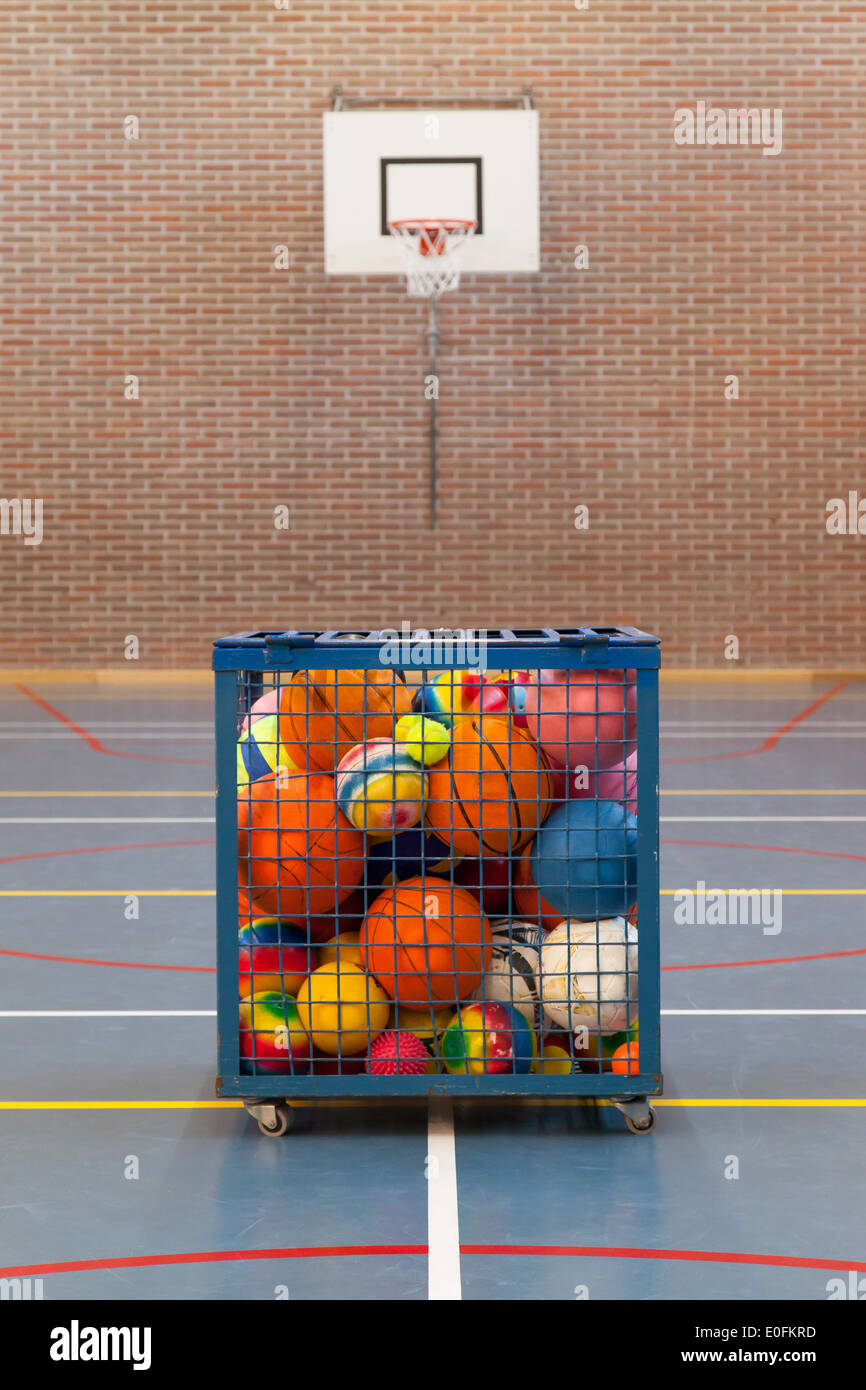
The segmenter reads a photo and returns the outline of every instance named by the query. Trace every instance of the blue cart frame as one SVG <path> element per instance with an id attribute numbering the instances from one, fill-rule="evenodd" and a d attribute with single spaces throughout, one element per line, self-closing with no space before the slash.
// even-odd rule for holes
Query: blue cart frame
<path id="1" fill-rule="evenodd" d="M 393 668 L 379 657 L 382 646 L 393 634 L 295 631 L 241 633 L 214 643 L 216 772 L 217 882 L 218 1096 L 242 1098 L 267 1133 L 283 1133 L 290 1122 L 284 1104 L 311 1098 L 435 1097 L 500 1098 L 532 1096 L 605 1099 L 623 1111 L 630 1130 L 647 1131 L 655 1120 L 647 1098 L 661 1094 L 660 1037 L 659 814 L 658 781 L 659 753 L 658 676 L 660 662 L 659 639 L 631 627 L 578 629 L 487 630 L 484 635 L 490 668 L 553 667 L 559 669 L 632 670 L 636 672 L 638 773 L 637 788 L 637 857 L 639 942 L 638 973 L 639 1049 L 638 1073 L 627 1078 L 614 1074 L 436 1075 L 407 1076 L 353 1075 L 241 1075 L 238 1026 L 237 805 L 238 673 L 243 673 L 255 684 L 257 674 L 289 674 L 302 669 Z M 458 663 L 434 654 L 424 669 L 453 670 Z"/>

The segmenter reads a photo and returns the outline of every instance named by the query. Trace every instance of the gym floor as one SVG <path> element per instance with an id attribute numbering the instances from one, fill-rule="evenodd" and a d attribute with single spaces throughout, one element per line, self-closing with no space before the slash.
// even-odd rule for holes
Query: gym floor
<path id="1" fill-rule="evenodd" d="M 425 1106 L 322 1105 L 302 1111 L 297 1131 L 280 1140 L 265 1139 L 241 1107 L 212 1099 L 215 1064 L 214 879 L 211 700 L 206 687 L 152 689 L 38 683 L 0 686 L 0 736 L 5 774 L 0 806 L 2 1124 L 0 1275 L 41 1278 L 44 1298 L 421 1299 L 826 1299 L 833 1278 L 853 1289 L 866 1270 L 866 1176 L 863 1165 L 864 956 L 866 686 L 830 677 L 809 682 L 664 684 L 662 710 L 662 1017 L 665 1088 L 652 1135 L 631 1136 L 615 1109 L 555 1103 L 459 1107 L 430 1117 Z M 675 925 L 673 892 L 700 882 L 717 887 L 782 889 L 782 928 Z"/>

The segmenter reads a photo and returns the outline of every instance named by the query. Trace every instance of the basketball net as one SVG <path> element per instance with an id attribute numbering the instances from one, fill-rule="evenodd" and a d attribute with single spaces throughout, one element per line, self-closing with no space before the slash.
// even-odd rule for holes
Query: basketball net
<path id="1" fill-rule="evenodd" d="M 402 219 L 388 223 L 388 228 L 398 245 L 404 260 L 408 294 L 414 297 L 436 298 L 443 293 L 457 288 L 460 277 L 459 255 L 476 230 L 477 224 L 474 220 L 456 219 Z"/>

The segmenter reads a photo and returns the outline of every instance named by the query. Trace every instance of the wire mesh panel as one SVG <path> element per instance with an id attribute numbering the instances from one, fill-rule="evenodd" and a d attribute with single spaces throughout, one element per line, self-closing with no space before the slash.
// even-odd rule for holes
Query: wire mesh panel
<path id="1" fill-rule="evenodd" d="M 219 1094 L 256 1098 L 324 1094 L 533 1094 L 644 1096 L 659 1092 L 657 704 L 658 641 L 632 629 L 487 633 L 475 664 L 432 649 L 392 645 L 380 634 L 245 634 L 216 643 L 218 801 Z"/>

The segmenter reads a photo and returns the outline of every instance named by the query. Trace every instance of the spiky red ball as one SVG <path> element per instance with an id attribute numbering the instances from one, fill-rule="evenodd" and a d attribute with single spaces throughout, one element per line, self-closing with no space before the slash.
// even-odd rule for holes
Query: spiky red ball
<path id="1" fill-rule="evenodd" d="M 420 1038 L 408 1031 L 388 1031 L 379 1035 L 371 1045 L 366 1068 L 370 1074 L 379 1075 L 406 1074 L 413 1075 L 422 1074 L 426 1071 L 429 1058 L 428 1052 Z"/>

